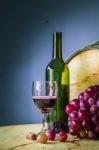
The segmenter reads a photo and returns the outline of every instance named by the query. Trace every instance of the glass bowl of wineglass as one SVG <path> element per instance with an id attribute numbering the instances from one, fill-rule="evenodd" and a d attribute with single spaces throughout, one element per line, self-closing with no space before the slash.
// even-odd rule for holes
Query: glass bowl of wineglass
<path id="1" fill-rule="evenodd" d="M 32 86 L 32 98 L 34 102 L 34 103 L 36 106 L 40 111 L 42 115 L 42 128 L 40 132 L 38 133 L 45 132 L 46 132 L 47 129 L 47 125 L 46 120 L 49 113 L 54 105 L 57 98 L 57 85 L 56 81 L 33 81 Z"/>

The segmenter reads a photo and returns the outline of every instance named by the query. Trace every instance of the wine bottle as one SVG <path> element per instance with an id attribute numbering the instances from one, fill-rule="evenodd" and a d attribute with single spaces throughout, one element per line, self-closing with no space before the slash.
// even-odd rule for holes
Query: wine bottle
<path id="1" fill-rule="evenodd" d="M 69 99 L 69 71 L 68 66 L 64 63 L 62 55 L 62 32 L 54 32 L 53 35 L 53 48 L 52 59 L 48 65 L 47 64 L 46 71 L 46 81 L 56 81 L 58 86 L 58 94 L 56 102 L 54 106 L 48 115 L 47 121 L 48 123 L 48 128 L 50 129 L 54 129 L 56 133 L 62 131 L 68 131 L 67 116 L 66 112 L 65 111 L 65 107 L 67 103 L 68 105 Z"/>

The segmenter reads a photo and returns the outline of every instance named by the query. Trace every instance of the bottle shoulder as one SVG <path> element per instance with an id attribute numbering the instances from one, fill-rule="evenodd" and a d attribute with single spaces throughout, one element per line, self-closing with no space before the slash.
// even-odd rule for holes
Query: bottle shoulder
<path id="1" fill-rule="evenodd" d="M 61 68 L 59 69 L 63 68 L 64 64 L 63 60 L 61 59 L 60 59 L 54 58 L 56 59 L 52 59 L 47 66 L 46 69 L 50 69 Z"/>

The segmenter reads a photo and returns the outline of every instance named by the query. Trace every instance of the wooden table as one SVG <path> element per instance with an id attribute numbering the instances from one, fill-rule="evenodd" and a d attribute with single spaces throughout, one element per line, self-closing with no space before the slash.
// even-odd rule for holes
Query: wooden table
<path id="1" fill-rule="evenodd" d="M 99 150 L 99 141 L 97 140 L 82 140 L 78 138 L 68 135 L 68 140 L 65 142 L 61 143 L 56 140 L 58 139 L 56 139 L 52 142 L 48 141 L 48 143 L 46 144 L 41 144 L 36 141 L 34 141 L 26 139 L 26 134 L 29 132 L 36 132 L 40 130 L 41 126 L 40 124 L 34 124 L 32 125 L 20 125 L 6 126 L 0 127 L 0 150 Z"/>

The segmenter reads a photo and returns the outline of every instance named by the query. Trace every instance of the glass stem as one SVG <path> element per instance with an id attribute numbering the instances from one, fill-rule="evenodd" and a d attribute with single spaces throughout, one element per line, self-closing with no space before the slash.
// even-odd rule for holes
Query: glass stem
<path id="1" fill-rule="evenodd" d="M 46 120 L 47 114 L 43 113 L 42 116 L 43 117 L 42 120 L 42 132 L 45 132 L 47 129 L 47 125 Z"/>

